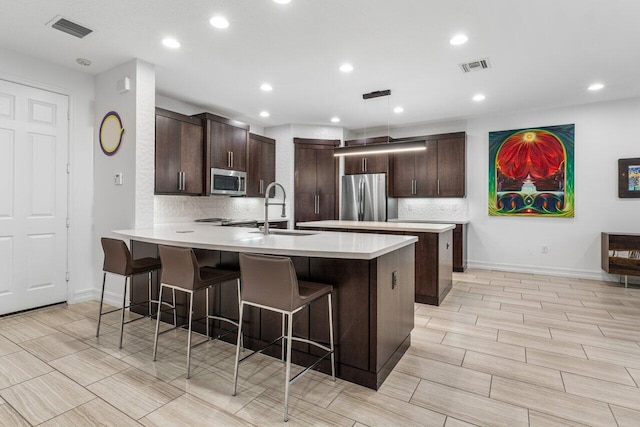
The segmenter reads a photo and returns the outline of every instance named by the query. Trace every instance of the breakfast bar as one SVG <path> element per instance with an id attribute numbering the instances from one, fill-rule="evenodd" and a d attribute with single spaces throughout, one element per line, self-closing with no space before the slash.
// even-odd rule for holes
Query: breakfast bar
<path id="1" fill-rule="evenodd" d="M 330 284 L 333 288 L 333 306 L 337 377 L 377 390 L 410 345 L 410 334 L 414 324 L 414 281 L 416 237 L 384 234 L 285 230 L 273 230 L 268 236 L 253 228 L 218 227 L 205 224 L 186 223 L 157 225 L 148 229 L 117 230 L 114 234 L 130 239 L 133 257 L 156 256 L 158 244 L 195 248 L 208 265 L 239 269 L 238 253 L 254 253 L 289 256 L 293 261 L 299 279 Z M 245 309 L 243 325 L 245 347 L 252 349 L 262 348 L 280 335 L 280 316 L 257 308 Z M 326 301 L 319 301 L 294 316 L 294 335 L 322 342 L 328 342 L 328 326 Z M 211 293 L 210 302 L 218 314 L 237 319 L 238 303 L 235 289 L 231 284 Z M 315 349 L 304 343 L 294 343 L 293 348 L 293 362 L 304 366 L 315 357 Z M 134 285 L 131 295 L 132 302 L 147 296 L 146 280 Z M 204 312 L 205 301 L 202 297 L 195 302 L 194 317 L 201 317 Z M 185 301 L 178 299 L 179 317 L 185 317 Z M 273 346 L 268 354 L 280 358 L 280 346 Z M 329 372 L 329 363 L 325 361 L 317 366 L 322 372 Z M 236 336 L 234 332 L 222 338 L 235 344 Z M 172 317 L 167 314 L 166 321 L 172 321 Z M 158 284 L 154 283 L 154 293 Z"/>

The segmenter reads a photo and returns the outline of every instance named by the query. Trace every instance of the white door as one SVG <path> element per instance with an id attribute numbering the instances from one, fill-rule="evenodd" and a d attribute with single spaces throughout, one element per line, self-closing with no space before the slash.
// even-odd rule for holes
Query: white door
<path id="1" fill-rule="evenodd" d="M 67 267 L 67 175 L 68 141 L 68 97 L 58 94 L 2 80 L 0 80 L 0 314 L 67 301 L 66 271 Z"/>

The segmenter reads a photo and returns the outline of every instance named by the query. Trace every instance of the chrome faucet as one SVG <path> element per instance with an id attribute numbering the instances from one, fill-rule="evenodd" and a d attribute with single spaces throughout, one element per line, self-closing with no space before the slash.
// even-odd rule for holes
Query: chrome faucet
<path id="1" fill-rule="evenodd" d="M 281 217 L 285 218 L 286 198 L 286 193 L 284 187 L 280 184 L 276 182 L 272 182 L 266 187 L 265 194 L 265 213 L 264 228 L 263 230 L 265 235 L 269 235 L 269 230 L 268 207 L 271 205 L 282 205 L 282 210 Z M 283 193 L 283 198 L 282 203 L 269 203 L 269 196 L 271 188 L 277 186 L 281 188 Z"/>

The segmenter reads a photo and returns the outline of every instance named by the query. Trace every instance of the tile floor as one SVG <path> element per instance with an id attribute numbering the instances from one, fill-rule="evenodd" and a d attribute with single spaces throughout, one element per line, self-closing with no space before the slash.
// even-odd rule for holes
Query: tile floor
<path id="1" fill-rule="evenodd" d="M 639 426 L 640 418 L 640 287 L 626 289 L 613 283 L 471 269 L 464 274 L 454 274 L 454 288 L 440 307 L 416 304 L 412 345 L 378 392 L 312 372 L 291 386 L 290 425 L 371 426 L 577 426 Z M 242 366 L 237 397 L 230 396 L 234 347 L 216 340 L 194 349 L 191 380 L 185 380 L 185 331 L 173 331 L 162 336 L 158 362 L 151 362 L 154 323 L 146 319 L 126 326 L 123 350 L 118 350 L 118 314 L 106 316 L 100 339 L 94 338 L 98 303 L 91 302 L 68 306 L 61 306 L 0 318 L 0 426 L 181 425 L 282 425 L 282 363 L 262 355 Z"/>

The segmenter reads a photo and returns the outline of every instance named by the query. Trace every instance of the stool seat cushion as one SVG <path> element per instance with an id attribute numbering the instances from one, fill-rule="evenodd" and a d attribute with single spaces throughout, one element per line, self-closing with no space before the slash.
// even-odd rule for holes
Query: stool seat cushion
<path id="1" fill-rule="evenodd" d="M 200 279 L 198 282 L 198 289 L 202 287 L 210 286 L 214 284 L 228 281 L 235 280 L 240 277 L 240 271 L 224 270 L 215 268 L 207 267 L 200 267 Z"/>
<path id="2" fill-rule="evenodd" d="M 298 286 L 300 299 L 300 303 L 298 307 L 305 305 L 331 292 L 333 288 L 331 285 L 324 284 L 312 282 L 302 281 L 298 281 Z"/>
<path id="3" fill-rule="evenodd" d="M 128 274 L 137 274 L 146 272 L 156 270 L 161 268 L 161 264 L 160 259 L 147 257 L 147 258 L 136 259 L 132 260 L 131 264 L 130 273 Z"/>

